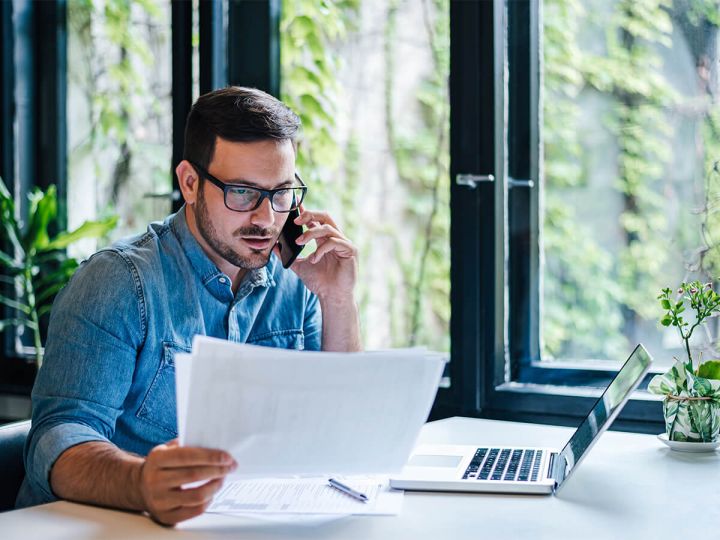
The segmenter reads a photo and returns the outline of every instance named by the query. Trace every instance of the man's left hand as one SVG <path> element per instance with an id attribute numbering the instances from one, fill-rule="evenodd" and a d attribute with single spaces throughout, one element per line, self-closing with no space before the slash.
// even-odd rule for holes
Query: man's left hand
<path id="1" fill-rule="evenodd" d="M 300 278 L 308 289 L 317 295 L 321 301 L 346 301 L 352 299 L 357 278 L 357 249 L 353 244 L 340 230 L 336 223 L 326 212 L 305 210 L 301 206 L 301 215 L 295 220 L 295 224 L 307 226 L 306 230 L 298 239 L 298 244 L 306 244 L 315 239 L 317 246 L 317 251 L 305 258 L 298 258 L 290 267 Z"/>

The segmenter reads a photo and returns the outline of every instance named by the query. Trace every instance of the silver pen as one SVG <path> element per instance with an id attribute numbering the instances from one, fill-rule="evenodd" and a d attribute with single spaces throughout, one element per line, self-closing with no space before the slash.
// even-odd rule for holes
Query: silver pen
<path id="1" fill-rule="evenodd" d="M 334 488 L 345 494 L 354 498 L 362 502 L 368 503 L 368 497 L 364 494 L 360 492 L 355 490 L 333 478 L 329 478 L 328 481 L 329 485 Z"/>

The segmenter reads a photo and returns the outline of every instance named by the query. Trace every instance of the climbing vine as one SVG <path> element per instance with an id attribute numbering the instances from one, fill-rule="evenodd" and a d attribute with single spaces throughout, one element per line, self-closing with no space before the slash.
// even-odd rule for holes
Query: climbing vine
<path id="1" fill-rule="evenodd" d="M 666 194 L 672 192 L 676 176 L 672 165 L 681 158 L 673 145 L 678 118 L 688 119 L 687 99 L 680 95 L 663 62 L 675 39 L 686 38 L 710 25 L 717 28 L 717 2 L 706 0 L 617 0 L 607 9 L 574 0 L 546 0 L 544 18 L 545 98 L 543 102 L 544 116 L 546 203 L 543 228 L 546 260 L 543 327 L 544 353 L 552 357 L 614 357 L 636 339 L 644 321 L 656 319 L 652 299 L 671 277 L 673 252 L 683 255 L 690 270 L 697 236 L 687 232 L 696 225 L 686 207 L 669 209 Z M 590 188 L 591 164 L 595 150 L 581 139 L 581 98 L 593 94 L 608 104 L 601 125 L 617 146 L 612 187 L 621 202 L 619 213 L 621 240 L 609 245 L 579 219 L 571 202 L 575 191 Z M 698 132 L 705 169 L 718 157 L 717 100 L 709 95 L 701 113 Z M 595 33 L 603 37 L 602 46 L 587 47 L 587 37 L 578 33 L 595 21 Z M 702 250 L 708 269 L 714 259 L 712 249 Z M 706 219 L 706 239 L 713 228 Z"/>

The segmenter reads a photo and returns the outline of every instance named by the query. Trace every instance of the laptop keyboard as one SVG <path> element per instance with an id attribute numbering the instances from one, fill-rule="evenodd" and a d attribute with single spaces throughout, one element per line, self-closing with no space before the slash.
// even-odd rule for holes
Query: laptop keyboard
<path id="1" fill-rule="evenodd" d="M 543 450 L 496 448 L 478 448 L 462 478 L 470 480 L 517 481 L 526 481 L 533 482 L 538 480 L 543 454 Z"/>

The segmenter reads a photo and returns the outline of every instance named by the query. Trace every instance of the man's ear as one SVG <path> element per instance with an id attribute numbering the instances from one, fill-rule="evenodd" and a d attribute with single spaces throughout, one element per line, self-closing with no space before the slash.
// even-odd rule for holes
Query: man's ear
<path id="1" fill-rule="evenodd" d="M 197 171 L 195 169 L 187 160 L 183 160 L 178 165 L 175 170 L 180 188 L 184 199 L 188 205 L 192 205 L 196 202 L 200 183 Z"/>

